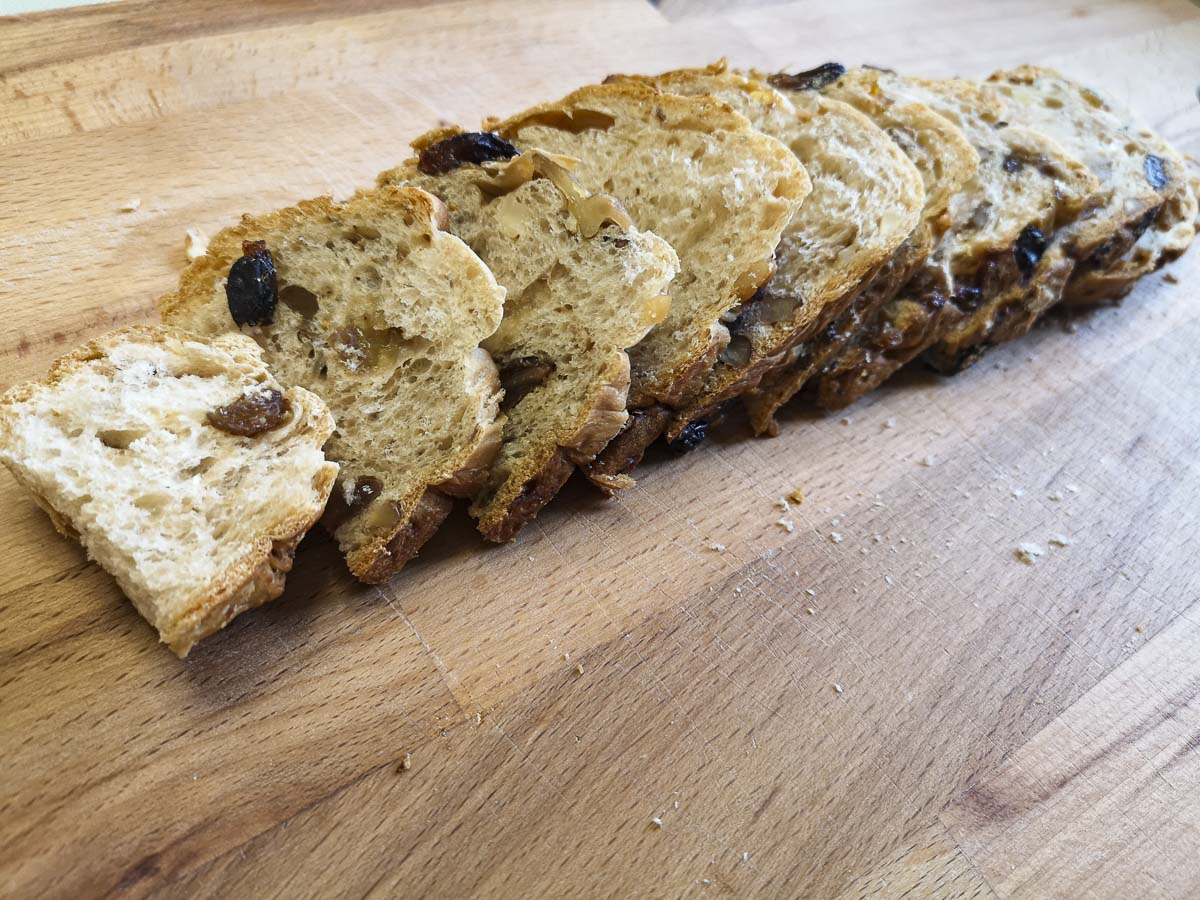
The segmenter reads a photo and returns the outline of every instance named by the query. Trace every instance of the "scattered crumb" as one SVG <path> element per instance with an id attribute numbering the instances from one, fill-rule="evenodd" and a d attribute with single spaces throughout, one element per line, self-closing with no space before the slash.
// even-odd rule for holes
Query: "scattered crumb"
<path id="1" fill-rule="evenodd" d="M 790 505 L 787 499 L 782 496 L 775 501 L 775 505 L 784 512 L 788 512 L 790 509 Z"/>
<path id="2" fill-rule="evenodd" d="M 1018 546 L 1015 554 L 1019 560 L 1029 565 L 1033 565 L 1039 558 L 1045 554 L 1045 549 L 1040 545 L 1033 543 L 1023 543 Z"/>
<path id="3" fill-rule="evenodd" d="M 843 541 L 843 537 L 840 533 L 836 532 L 830 532 L 829 537 L 832 542 L 836 543 L 840 543 Z"/>
<path id="4" fill-rule="evenodd" d="M 569 661 L 570 659 L 570 653 L 565 651 L 564 651 L 562 655 L 564 661 Z"/>
<path id="5" fill-rule="evenodd" d="M 1024 495 L 1024 489 L 1016 488 L 1011 491 L 1011 496 L 1018 499 Z"/>
<path id="6" fill-rule="evenodd" d="M 577 674 L 581 675 L 584 673 L 584 669 L 581 663 L 577 663 L 574 669 Z"/>
<path id="7" fill-rule="evenodd" d="M 796 487 L 787 495 L 787 499 L 792 502 L 798 504 L 796 505 L 802 504 L 804 497 L 802 487 Z"/>
<path id="8" fill-rule="evenodd" d="M 894 429 L 896 425 L 896 421 L 894 417 L 889 417 L 884 423 L 883 427 L 886 429 Z"/>
<path id="9" fill-rule="evenodd" d="M 934 457 L 931 455 L 926 455 L 921 461 L 921 465 L 925 467 L 932 467 L 935 463 Z"/>
<path id="10" fill-rule="evenodd" d="M 711 542 L 706 545 L 706 549 L 719 553 L 725 552 L 726 546 L 718 542 Z"/>
<path id="11" fill-rule="evenodd" d="M 1064 330 L 1069 334 L 1074 334 L 1078 332 L 1079 328 L 1078 323 L 1072 320 L 1066 323 Z"/>
<path id="12" fill-rule="evenodd" d="M 840 423 L 847 426 L 850 425 L 852 421 L 850 417 L 845 416 L 840 419 Z"/>
<path id="13" fill-rule="evenodd" d="M 794 524 L 792 520 L 785 518 L 780 518 L 776 524 L 783 528 L 786 532 L 791 533 L 794 531 Z"/>
<path id="14" fill-rule="evenodd" d="M 1139 625 L 1135 627 L 1135 631 L 1139 634 L 1140 634 L 1144 633 L 1144 629 L 1143 626 Z"/>
<path id="15" fill-rule="evenodd" d="M 836 527 L 840 525 L 842 521 L 840 517 L 836 517 L 831 520 L 830 524 L 834 527 Z"/>
<path id="16" fill-rule="evenodd" d="M 867 547 L 861 547 L 859 552 L 863 555 L 868 555 L 869 551 Z"/>
<path id="17" fill-rule="evenodd" d="M 655 817 L 650 820 L 652 826 L 657 829 L 661 829 L 663 826 L 663 820 L 659 817 Z"/>
<path id="18" fill-rule="evenodd" d="M 1077 493 L 1081 490 L 1077 484 L 1070 483 L 1065 485 L 1065 489 L 1069 492 L 1073 493 Z"/>
<path id="19" fill-rule="evenodd" d="M 475 726 L 478 727 L 482 724 L 482 717 L 480 712 L 476 712 L 473 717 Z"/>
<path id="20" fill-rule="evenodd" d="M 529 562 L 534 562 L 534 557 L 532 556 L 528 556 L 527 558 Z"/>
<path id="21" fill-rule="evenodd" d="M 749 860 L 749 853 L 748 851 L 744 851 L 742 855 L 742 857 L 743 861 L 748 862 Z"/>
<path id="22" fill-rule="evenodd" d="M 1051 501 L 1057 502 L 1062 501 L 1063 497 L 1062 493 L 1057 491 L 1049 494 L 1048 497 Z"/>
<path id="23" fill-rule="evenodd" d="M 191 228 L 186 230 L 185 241 L 185 251 L 189 260 L 194 260 L 206 255 L 208 246 L 208 238 L 199 228 Z"/>
<path id="24" fill-rule="evenodd" d="M 1064 535 L 1057 534 L 1052 536 L 1047 541 L 1052 545 L 1065 548 L 1071 545 L 1071 539 Z"/>
<path id="25" fill-rule="evenodd" d="M 412 765 L 412 756 L 411 752 L 406 752 L 397 767 L 397 771 L 407 771 L 411 769 Z"/>
<path id="26" fill-rule="evenodd" d="M 806 608 L 806 610 L 807 614 L 811 615 L 815 615 L 815 609 L 810 606 Z"/>
<path id="27" fill-rule="evenodd" d="M 810 588 L 809 589 L 805 589 L 805 593 L 810 596 L 815 596 L 815 590 Z"/>
<path id="28" fill-rule="evenodd" d="M 1163 278 L 1164 282 L 1171 284 L 1178 284 L 1178 278 L 1172 273 L 1166 273 Z"/>
<path id="29" fill-rule="evenodd" d="M 741 594 L 742 592 L 742 588 L 743 587 L 739 586 L 734 589 L 735 594 Z"/>
<path id="30" fill-rule="evenodd" d="M 843 686 L 839 683 L 834 683 L 833 687 L 836 693 L 842 694 L 844 690 Z"/>
<path id="31" fill-rule="evenodd" d="M 885 575 L 884 578 L 886 584 L 890 586 L 894 585 L 894 578 L 890 575 Z"/>
<path id="32" fill-rule="evenodd" d="M 880 533 L 876 533 L 872 535 L 872 540 L 876 543 L 882 543 L 883 538 Z"/>
<path id="33" fill-rule="evenodd" d="M 676 800 L 673 803 L 673 808 L 677 810 L 680 809 L 680 801 Z"/>
<path id="34" fill-rule="evenodd" d="M 119 207 L 120 211 L 125 212 L 133 212 L 138 210 L 141 205 L 141 201 L 139 197 L 133 197 L 125 202 L 123 205 Z"/>

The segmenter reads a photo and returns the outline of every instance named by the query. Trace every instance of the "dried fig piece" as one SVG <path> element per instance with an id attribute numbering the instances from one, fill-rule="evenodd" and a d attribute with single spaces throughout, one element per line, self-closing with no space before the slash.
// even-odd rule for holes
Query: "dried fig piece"
<path id="1" fill-rule="evenodd" d="M 769 76 L 768 81 L 772 86 L 788 90 L 814 90 L 822 88 L 836 81 L 844 75 L 846 71 L 845 66 L 831 61 L 810 70 L 794 74 L 778 73 Z"/>
<path id="2" fill-rule="evenodd" d="M 421 150 L 418 159 L 418 170 L 427 175 L 443 175 L 466 164 L 480 164 L 491 160 L 506 159 L 519 155 L 519 151 L 509 142 L 490 132 L 465 132 L 450 136 Z"/>
<path id="3" fill-rule="evenodd" d="M 287 421 L 291 413 L 290 403 L 285 399 L 280 391 L 272 389 L 243 395 L 232 402 L 208 413 L 207 420 L 212 426 L 227 433 L 239 436 L 253 437 L 281 426 Z"/>
<path id="4" fill-rule="evenodd" d="M 273 321 L 278 299 L 276 270 L 273 259 L 264 241 L 243 241 L 243 256 L 236 260 L 231 267 L 226 284 L 227 303 L 232 317 L 238 325 L 271 325 Z"/>

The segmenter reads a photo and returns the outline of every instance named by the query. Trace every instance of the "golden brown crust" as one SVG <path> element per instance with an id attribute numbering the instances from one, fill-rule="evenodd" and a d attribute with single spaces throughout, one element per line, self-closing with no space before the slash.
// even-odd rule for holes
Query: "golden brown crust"
<path id="1" fill-rule="evenodd" d="M 584 473 L 592 483 L 606 493 L 632 486 L 633 482 L 628 475 L 640 462 L 647 448 L 664 432 L 671 415 L 671 409 L 665 405 L 660 404 L 630 411 L 630 417 L 624 429 L 587 465 L 583 467 Z"/>
<path id="2" fill-rule="evenodd" d="M 491 542 L 503 543 L 512 540 L 524 525 L 535 517 L 538 513 L 559 491 L 569 478 L 575 467 L 564 450 L 560 449 L 553 453 L 540 470 L 524 481 L 518 495 L 505 508 L 494 511 L 499 514 L 479 519 L 478 526 L 480 533 Z"/>
<path id="3" fill-rule="evenodd" d="M 401 525 L 396 530 L 349 554 L 347 560 L 352 573 L 360 580 L 369 584 L 383 583 L 410 561 L 437 530 L 453 508 L 453 500 L 435 489 L 428 489 L 413 505 Z"/>

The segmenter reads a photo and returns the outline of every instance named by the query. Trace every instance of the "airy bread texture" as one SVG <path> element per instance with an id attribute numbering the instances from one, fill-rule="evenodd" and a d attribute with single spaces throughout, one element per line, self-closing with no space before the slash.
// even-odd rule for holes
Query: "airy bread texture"
<path id="1" fill-rule="evenodd" d="M 723 60 L 705 68 L 681 70 L 637 78 L 667 93 L 714 96 L 745 116 L 758 129 L 784 143 L 803 164 L 812 184 L 811 192 L 784 231 L 775 254 L 775 273 L 728 324 L 731 339 L 698 393 L 686 399 L 671 421 L 666 435 L 673 440 L 691 421 L 703 419 L 721 404 L 755 386 L 766 371 L 781 364 L 792 346 L 819 333 L 843 312 L 862 287 L 908 237 L 919 222 L 925 195 L 919 172 L 892 140 L 865 116 L 848 105 L 813 92 L 794 93 L 795 105 L 756 74 L 730 71 Z"/>
<path id="2" fill-rule="evenodd" d="M 45 380 L 13 387 L 0 401 L 0 457 L 64 535 L 79 539 L 90 557 L 112 574 L 130 600 L 176 654 L 184 658 L 196 641 L 221 629 L 239 613 L 280 596 L 297 544 L 323 511 L 339 468 L 321 453 L 335 423 L 322 400 L 302 388 L 283 389 L 268 372 L 260 349 L 247 337 L 228 335 L 209 340 L 173 328 L 138 326 L 99 337 L 55 362 Z M 263 402 L 277 414 L 273 419 L 241 424 L 240 435 L 220 427 L 222 409 Z"/>
<path id="3" fill-rule="evenodd" d="M 898 101 L 879 92 L 863 91 L 848 96 L 868 118 L 881 128 L 917 169 L 925 193 L 920 223 L 861 292 L 832 324 L 792 348 L 783 364 L 768 373 L 757 388 L 743 396 L 755 433 L 778 433 L 774 414 L 809 382 L 823 372 L 847 365 L 858 369 L 863 356 L 871 352 L 869 340 L 884 308 L 923 266 L 947 226 L 945 213 L 951 198 L 975 172 L 980 158 L 959 127 L 921 103 Z M 810 87 L 809 73 L 790 75 L 781 73 L 768 78 L 799 106 L 812 102 L 820 86 Z M 818 383 L 818 402 L 822 405 L 844 402 L 824 375 Z M 877 366 L 880 380 L 885 377 Z"/>
<path id="4" fill-rule="evenodd" d="M 185 268 L 178 291 L 159 301 L 163 320 L 211 335 L 237 330 L 226 295 L 226 280 L 246 241 L 262 241 L 273 257 L 278 277 L 278 301 L 271 324 L 241 326 L 263 349 L 269 364 L 284 383 L 303 385 L 327 401 L 339 425 L 326 450 L 343 468 L 323 524 L 334 534 L 354 576 L 371 583 L 385 580 L 414 555 L 451 511 L 451 496 L 472 496 L 484 481 L 500 440 L 498 371 L 480 344 L 499 325 L 505 293 L 482 262 L 460 239 L 444 231 L 446 207 L 423 190 L 390 186 L 358 193 L 342 204 L 323 197 L 259 217 L 245 216 L 239 225 L 219 232 L 210 242 L 207 254 Z"/>
<path id="5" fill-rule="evenodd" d="M 418 139 L 412 146 L 422 155 L 380 175 L 380 183 L 406 183 L 428 190 L 447 203 L 450 231 L 463 239 L 484 261 L 507 292 L 504 316 L 498 330 L 483 342 L 500 369 L 506 414 L 502 444 L 470 509 L 484 535 L 495 542 L 509 540 L 557 493 L 576 465 L 587 464 L 625 426 L 630 367 L 626 351 L 666 317 L 670 305 L 667 289 L 679 266 L 670 244 L 651 233 L 639 231 L 615 199 L 582 191 L 568 172 L 577 162 L 532 149 L 510 159 L 460 164 L 448 172 L 424 173 L 420 161 L 438 158 L 440 149 L 479 137 L 445 128 Z"/>
<path id="6" fill-rule="evenodd" d="M 1196 199 L 1184 159 L 1157 134 L 1133 123 L 1132 118 L 1090 89 L 1069 80 L 1051 69 L 1024 66 L 995 73 L 988 79 L 1003 96 L 1023 123 L 1052 137 L 1087 165 L 1102 185 L 1098 202 L 1068 229 L 1064 239 L 1073 247 L 1078 263 L 1066 287 L 1065 299 L 1076 306 L 1121 298 L 1138 278 L 1181 256 L 1195 235 Z"/>
<path id="7" fill-rule="evenodd" d="M 781 234 L 811 187 L 796 155 L 778 141 L 758 132 L 745 118 L 717 99 L 663 94 L 646 85 L 624 82 L 585 87 L 557 102 L 539 106 L 502 121 L 489 120 L 484 124 L 521 149 L 536 148 L 581 159 L 573 174 L 585 190 L 612 194 L 627 208 L 634 221 L 668 241 L 678 254 L 681 270 L 671 286 L 671 307 L 666 319 L 630 351 L 632 378 L 628 406 L 639 411 L 642 426 L 649 416 L 665 425 L 660 409 L 677 406 L 700 387 L 717 358 L 731 340 L 725 321 L 771 276 L 773 256 Z M 601 487 L 618 486 L 656 435 L 638 427 L 635 443 L 628 427 L 587 469 Z"/>

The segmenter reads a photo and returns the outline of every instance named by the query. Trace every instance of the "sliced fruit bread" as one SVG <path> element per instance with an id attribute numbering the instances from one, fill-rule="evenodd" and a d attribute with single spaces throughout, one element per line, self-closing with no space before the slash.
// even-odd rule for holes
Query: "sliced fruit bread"
<path id="1" fill-rule="evenodd" d="M 280 596 L 297 544 L 322 513 L 339 469 L 321 451 L 335 424 L 324 402 L 301 387 L 284 388 L 272 377 L 255 342 L 238 334 L 209 339 L 172 328 L 140 326 L 119 330 L 92 341 L 54 362 L 46 379 L 13 387 L 0 401 L 0 458 L 35 498 L 62 534 L 80 540 L 90 557 L 112 574 L 126 595 L 176 654 L 185 657 L 194 643 L 226 626 L 237 614 Z"/>
<path id="2" fill-rule="evenodd" d="M 813 93 L 796 95 L 796 106 L 756 74 L 731 71 L 723 60 L 707 67 L 635 77 L 667 93 L 714 96 L 747 117 L 756 128 L 786 144 L 803 164 L 812 183 L 812 191 L 784 231 L 775 255 L 775 273 L 727 324 L 732 338 L 699 391 L 687 398 L 674 415 L 666 434 L 671 440 L 692 422 L 706 418 L 725 402 L 755 386 L 767 371 L 782 364 L 791 347 L 822 332 L 844 309 L 911 234 L 919 222 L 925 194 L 918 171 L 892 140 L 863 114 L 844 103 Z"/>
<path id="3" fill-rule="evenodd" d="M 584 190 L 611 194 L 621 201 L 637 224 L 667 240 L 678 254 L 681 270 L 671 286 L 671 308 L 665 320 L 629 351 L 632 373 L 628 404 L 632 415 L 625 428 L 586 469 L 601 488 L 621 487 L 647 447 L 664 429 L 673 409 L 699 388 L 730 339 L 725 322 L 736 318 L 738 306 L 751 298 L 772 273 L 774 251 L 785 228 L 811 187 L 803 168 L 788 147 L 756 130 L 745 118 L 717 99 L 664 94 L 646 85 L 626 82 L 585 87 L 556 102 L 539 106 L 505 120 L 489 120 L 484 126 L 521 149 L 535 148 L 579 158 L 573 173 Z"/>
<path id="4" fill-rule="evenodd" d="M 1078 263 L 1066 288 L 1065 299 L 1076 306 L 1121 298 L 1141 275 L 1151 272 L 1184 253 L 1195 234 L 1196 202 L 1185 160 L 1157 134 L 1133 123 L 1131 117 L 1095 92 L 1050 69 L 1026 66 L 993 74 L 989 80 L 1011 106 L 1014 119 L 1049 135 L 1087 165 L 1102 185 L 1098 203 L 1069 228 L 1064 238 L 1073 247 Z"/>
<path id="5" fill-rule="evenodd" d="M 482 343 L 499 366 L 506 413 L 501 447 L 471 508 L 481 532 L 492 541 L 509 540 L 555 495 L 577 465 L 587 464 L 625 425 L 630 372 L 627 351 L 668 315 L 668 285 L 679 267 L 676 255 L 664 239 L 637 229 L 618 201 L 604 194 L 587 194 L 568 172 L 577 161 L 531 149 L 520 155 L 514 146 L 492 134 L 444 129 L 419 138 L 413 145 L 419 156 L 380 176 L 380 183 L 406 183 L 431 191 L 449 206 L 449 230 L 463 239 L 484 261 L 507 292 L 504 317 L 498 330 Z"/>
<path id="6" fill-rule="evenodd" d="M 281 381 L 306 387 L 327 401 L 339 424 L 326 450 L 343 468 L 323 523 L 334 534 L 355 577 L 379 583 L 401 568 L 431 536 L 452 508 L 451 496 L 472 497 L 483 482 L 499 445 L 501 425 L 497 420 L 500 392 L 496 367 L 479 343 L 498 328 L 505 294 L 486 267 L 461 240 L 445 231 L 446 211 L 441 201 L 419 189 L 388 186 L 357 194 L 342 204 L 323 197 L 263 216 L 250 216 L 213 237 L 206 254 L 184 269 L 178 290 L 159 301 L 163 320 L 209 334 L 241 330 L 256 340 Z"/>
<path id="7" fill-rule="evenodd" d="M 867 351 L 882 310 L 924 265 L 946 226 L 945 212 L 950 200 L 977 168 L 980 157 L 957 126 L 919 102 L 896 102 L 882 95 L 864 97 L 859 109 L 886 133 L 918 170 L 925 190 L 920 224 L 839 317 L 815 335 L 792 348 L 784 364 L 768 373 L 757 388 L 743 396 L 755 432 L 776 434 L 775 412 L 812 380 L 837 365 L 834 360 L 847 360 Z M 832 62 L 807 72 L 770 75 L 769 81 L 798 105 L 812 102 L 811 98 L 846 71 L 842 66 Z M 827 389 L 828 379 L 822 376 L 817 382 L 819 404 L 826 405 L 834 399 Z"/>

